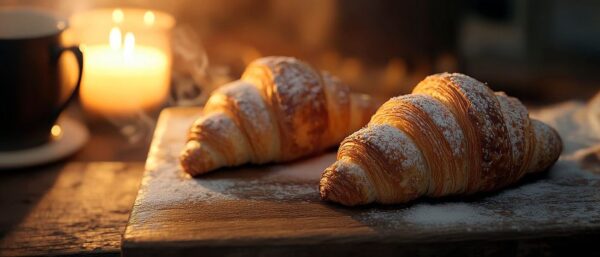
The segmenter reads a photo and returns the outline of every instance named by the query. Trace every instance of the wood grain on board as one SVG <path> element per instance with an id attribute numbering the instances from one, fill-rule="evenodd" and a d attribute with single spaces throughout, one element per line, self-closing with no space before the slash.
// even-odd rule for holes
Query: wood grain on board
<path id="1" fill-rule="evenodd" d="M 318 181 L 323 170 L 335 160 L 335 152 L 330 152 L 286 164 L 253 165 L 224 169 L 196 178 L 191 178 L 180 170 L 177 158 L 185 142 L 188 128 L 201 111 L 196 108 L 174 108 L 163 111 L 159 120 L 139 193 L 124 235 L 122 248 L 124 256 L 191 256 L 195 255 L 212 256 L 276 256 L 389 255 L 408 254 L 412 256 L 442 255 L 459 256 L 496 256 L 542 254 L 556 255 L 582 253 L 595 247 L 595 243 L 600 237 L 600 177 L 581 170 L 576 162 L 567 158 L 562 158 L 548 174 L 534 177 L 530 176 L 518 185 L 496 193 L 466 197 L 457 197 L 434 200 L 426 199 L 403 205 L 389 206 L 372 205 L 358 208 L 349 208 L 320 201 L 318 191 Z"/>

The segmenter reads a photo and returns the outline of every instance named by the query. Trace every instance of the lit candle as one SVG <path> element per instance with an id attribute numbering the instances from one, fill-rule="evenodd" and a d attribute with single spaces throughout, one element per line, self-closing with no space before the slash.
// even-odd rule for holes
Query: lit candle
<path id="1" fill-rule="evenodd" d="M 123 47 L 115 47 L 115 43 L 104 45 L 92 45 L 84 48 L 85 60 L 85 72 L 82 83 L 81 94 L 82 104 L 88 109 L 95 112 L 111 115 L 116 115 L 129 113 L 158 106 L 164 101 L 168 93 L 169 75 L 169 63 L 166 55 L 157 48 L 142 46 L 135 46 L 133 34 L 127 34 Z M 111 33 L 111 43 L 120 38 L 120 34 Z"/>
<path id="2" fill-rule="evenodd" d="M 151 11 L 144 11 L 142 16 L 137 9 L 137 14 L 130 10 L 114 9 L 112 13 L 112 27 L 109 33 L 104 34 L 104 41 L 92 40 L 88 43 L 82 40 L 82 50 L 84 54 L 84 71 L 80 96 L 84 108 L 90 112 L 112 116 L 123 116 L 140 111 L 152 109 L 157 107 L 164 103 L 169 91 L 171 56 L 167 47 L 153 46 L 152 42 L 160 41 L 155 37 L 167 37 L 161 33 L 151 33 L 150 28 L 155 25 L 156 15 Z M 138 31 L 133 30 L 140 24 L 143 28 Z M 147 43 L 137 42 L 139 38 L 143 38 Z M 130 24 L 135 22 L 140 23 L 135 26 Z M 135 15 L 127 15 L 133 12 Z M 135 16 L 136 20 L 130 17 Z"/>

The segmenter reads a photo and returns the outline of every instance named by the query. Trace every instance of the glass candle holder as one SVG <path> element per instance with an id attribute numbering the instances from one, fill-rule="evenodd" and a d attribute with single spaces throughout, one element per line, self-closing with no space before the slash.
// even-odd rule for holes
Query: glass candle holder
<path id="1" fill-rule="evenodd" d="M 174 17 L 161 11 L 131 8 L 102 8 L 77 13 L 71 17 L 70 24 L 75 40 L 79 43 L 84 55 L 84 70 L 80 95 L 81 101 L 84 111 L 109 117 L 129 116 L 138 113 L 157 109 L 164 103 L 168 95 L 171 76 L 171 69 L 172 57 L 170 45 L 170 33 L 175 23 Z"/>

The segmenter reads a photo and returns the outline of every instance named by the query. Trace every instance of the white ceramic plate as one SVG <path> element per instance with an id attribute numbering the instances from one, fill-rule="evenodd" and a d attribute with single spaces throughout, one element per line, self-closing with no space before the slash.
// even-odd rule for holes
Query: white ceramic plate
<path id="1" fill-rule="evenodd" d="M 15 151 L 0 152 L 0 169 L 4 169 L 19 168 L 43 164 L 61 159 L 71 155 L 81 148 L 89 140 L 89 132 L 83 123 L 67 115 L 62 115 L 59 119 L 57 123 L 60 128 L 60 133 L 55 129 L 54 133 L 57 133 L 57 136 L 53 136 L 52 140 L 46 144 L 27 149 Z"/>

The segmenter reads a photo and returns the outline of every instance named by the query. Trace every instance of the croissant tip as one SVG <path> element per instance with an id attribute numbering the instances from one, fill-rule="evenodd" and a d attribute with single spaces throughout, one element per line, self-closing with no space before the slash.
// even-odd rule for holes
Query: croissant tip
<path id="1" fill-rule="evenodd" d="M 331 174 L 332 171 L 330 167 L 323 172 L 321 179 L 319 183 L 319 191 L 321 200 L 329 200 L 330 198 L 330 189 L 331 183 L 330 185 L 329 179 L 332 175 Z"/>
<path id="2" fill-rule="evenodd" d="M 192 159 L 189 154 L 187 150 L 184 150 L 182 154 L 181 154 L 179 158 L 180 166 L 184 172 L 192 176 L 195 176 L 200 173 L 195 169 L 195 167 L 192 163 Z"/>
<path id="3" fill-rule="evenodd" d="M 210 169 L 207 169 L 207 163 L 200 161 L 202 160 L 206 160 L 206 158 L 198 158 L 198 156 L 203 156 L 202 151 L 200 144 L 196 141 L 189 141 L 186 146 L 182 153 L 180 154 L 179 159 L 180 165 L 183 171 L 187 173 L 192 176 L 197 176 L 207 172 Z"/>
<path id="4" fill-rule="evenodd" d="M 372 201 L 365 192 L 365 186 L 356 175 L 356 171 L 351 171 L 353 165 L 347 165 L 338 161 L 324 171 L 319 184 L 319 191 L 322 200 L 336 202 L 346 206 L 353 206 L 362 204 L 366 204 Z"/>
<path id="5" fill-rule="evenodd" d="M 558 160 L 563 149 L 563 143 L 559 133 L 552 127 L 545 123 L 535 119 L 532 119 L 532 123 L 536 139 L 536 148 L 534 160 L 529 168 L 529 172 L 537 172 L 546 170 L 554 164 Z"/>

